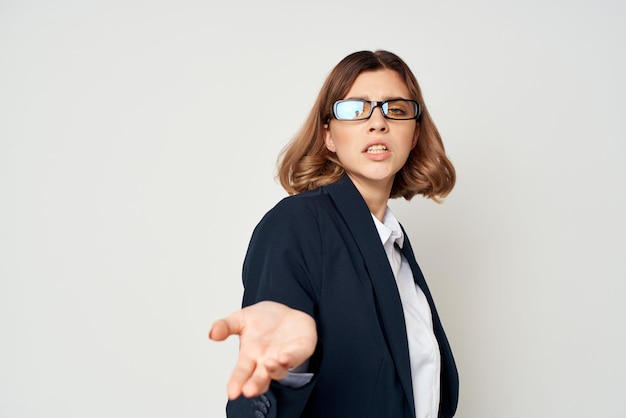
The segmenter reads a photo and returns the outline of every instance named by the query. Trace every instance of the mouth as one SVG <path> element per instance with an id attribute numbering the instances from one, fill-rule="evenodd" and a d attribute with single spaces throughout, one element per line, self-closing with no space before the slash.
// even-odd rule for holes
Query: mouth
<path id="1" fill-rule="evenodd" d="M 380 144 L 375 144 L 377 145 L 372 145 L 367 148 L 366 151 L 367 153 L 376 154 L 384 153 L 388 151 L 388 149 L 386 145 Z"/>

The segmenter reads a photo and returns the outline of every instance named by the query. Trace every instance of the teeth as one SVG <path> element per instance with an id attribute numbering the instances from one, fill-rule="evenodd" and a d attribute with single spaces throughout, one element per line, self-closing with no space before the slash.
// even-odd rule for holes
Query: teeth
<path id="1" fill-rule="evenodd" d="M 374 146 L 370 146 L 367 150 L 368 153 L 382 153 L 387 151 L 387 147 L 383 145 L 372 145 Z"/>

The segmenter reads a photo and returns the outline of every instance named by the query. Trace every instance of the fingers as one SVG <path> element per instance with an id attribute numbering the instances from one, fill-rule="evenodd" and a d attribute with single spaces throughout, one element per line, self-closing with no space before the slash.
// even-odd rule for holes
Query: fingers
<path id="1" fill-rule="evenodd" d="M 269 374 L 267 368 L 257 364 L 255 360 L 247 357 L 239 357 L 227 386 L 227 392 L 228 398 L 232 400 L 237 398 L 242 394 L 246 397 L 254 397 L 264 393 L 268 390 L 272 378 Z"/>
<path id="2" fill-rule="evenodd" d="M 248 398 L 258 396 L 268 391 L 271 379 L 267 373 L 266 368 L 258 367 L 255 372 L 242 388 L 242 394 Z"/>
<path id="3" fill-rule="evenodd" d="M 247 382 L 254 371 L 256 366 L 255 361 L 247 357 L 240 356 L 234 368 L 228 383 L 227 386 L 227 393 L 230 400 L 235 399 L 242 393 L 242 389 L 246 382 Z"/>
<path id="4" fill-rule="evenodd" d="M 274 380 L 279 380 L 285 378 L 288 374 L 290 367 L 286 364 L 280 362 L 273 358 L 265 360 L 264 365 L 269 377 Z"/>
<path id="5" fill-rule="evenodd" d="M 254 397 L 262 394 L 267 391 L 272 380 L 278 380 L 287 376 L 289 369 L 292 357 L 281 355 L 277 357 L 267 357 L 261 358 L 255 355 L 248 355 L 241 353 L 234 368 L 227 386 L 227 393 L 230 400 L 235 399 L 243 394 L 246 397 Z"/>
<path id="6" fill-rule="evenodd" d="M 225 318 L 221 319 L 214 322 L 209 333 L 209 338 L 215 341 L 223 341 L 231 335 L 240 334 L 243 328 L 243 324 L 241 319 L 241 315 L 238 311 Z"/>
<path id="7" fill-rule="evenodd" d="M 216 341 L 222 341 L 229 337 L 231 334 L 229 330 L 229 327 L 227 323 L 224 319 L 220 319 L 215 322 L 212 326 L 209 332 L 209 339 Z"/>

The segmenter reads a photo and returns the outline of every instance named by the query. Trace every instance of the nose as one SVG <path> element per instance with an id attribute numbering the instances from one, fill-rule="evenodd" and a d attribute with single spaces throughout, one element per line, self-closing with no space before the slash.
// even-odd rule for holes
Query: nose
<path id="1" fill-rule="evenodd" d="M 369 120 L 368 118 L 369 123 L 368 130 L 371 132 L 379 131 L 382 132 L 386 132 L 388 129 L 388 121 L 384 116 L 382 106 L 378 106 L 377 105 L 378 109 L 374 108 Z"/>

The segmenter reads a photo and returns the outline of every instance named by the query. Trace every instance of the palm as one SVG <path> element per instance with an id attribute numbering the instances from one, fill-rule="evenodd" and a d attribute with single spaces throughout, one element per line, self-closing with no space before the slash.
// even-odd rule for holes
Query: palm
<path id="1" fill-rule="evenodd" d="M 276 302 L 263 301 L 238 311 L 226 318 L 216 321 L 210 333 L 210 338 L 220 341 L 234 334 L 240 335 L 240 345 L 239 356 L 228 385 L 229 398 L 234 399 L 243 393 L 247 397 L 257 396 L 267 390 L 272 379 L 280 379 L 286 375 L 289 368 L 297 366 L 307 360 L 313 353 L 317 340 L 315 321 L 309 315 Z"/>

